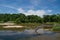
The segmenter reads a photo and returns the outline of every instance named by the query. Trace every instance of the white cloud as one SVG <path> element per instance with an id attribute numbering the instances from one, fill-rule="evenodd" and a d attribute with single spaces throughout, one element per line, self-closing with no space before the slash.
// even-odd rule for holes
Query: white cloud
<path id="1" fill-rule="evenodd" d="M 43 17 L 43 15 L 47 15 L 48 13 L 46 12 L 50 12 L 49 13 L 53 11 L 51 10 L 31 10 L 25 11 L 24 9 L 20 8 L 18 10 L 19 13 L 22 13 L 26 15 L 37 15 Z"/>
<path id="2" fill-rule="evenodd" d="M 52 12 L 52 10 L 47 10 L 48 12 Z"/>
<path id="3" fill-rule="evenodd" d="M 19 8 L 18 11 L 20 13 L 25 13 L 25 11 L 21 8 Z"/>

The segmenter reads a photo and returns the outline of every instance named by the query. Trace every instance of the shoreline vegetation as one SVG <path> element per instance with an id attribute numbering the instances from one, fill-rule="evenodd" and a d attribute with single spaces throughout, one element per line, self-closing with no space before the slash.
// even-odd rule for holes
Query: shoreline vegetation
<path id="1" fill-rule="evenodd" d="M 35 29 L 40 26 L 42 25 L 40 24 L 51 24 L 55 25 L 56 24 L 60 24 L 60 18 L 60 14 L 47 15 L 45 15 L 42 17 L 35 15 L 29 15 L 27 16 L 21 13 L 17 14 L 11 14 L 5 13 L 7 14 L 0 14 L 0 30 L 7 30 L 20 31 L 26 29 Z M 50 29 L 52 29 L 52 31 L 59 31 L 60 33 L 60 25 L 59 26 L 57 25 L 58 26 L 54 26 Z M 9 27 L 10 25 L 10 28 L 6 28 L 7 27 Z M 3 28 L 4 26 L 5 28 Z M 19 29 L 19 27 L 20 27 L 20 28 Z M 48 29 L 49 29 L 49 28 L 48 27 Z"/>

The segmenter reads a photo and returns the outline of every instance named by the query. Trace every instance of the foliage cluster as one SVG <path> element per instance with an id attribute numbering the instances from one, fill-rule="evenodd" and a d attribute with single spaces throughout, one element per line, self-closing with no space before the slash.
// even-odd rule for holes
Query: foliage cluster
<path id="1" fill-rule="evenodd" d="M 17 14 L 0 14 L 0 22 L 10 22 L 8 21 L 13 22 L 20 24 L 18 23 L 40 23 L 53 22 L 60 22 L 60 14 L 54 15 L 45 15 L 42 17 L 35 15 L 29 15 L 27 16 L 21 13 Z"/>

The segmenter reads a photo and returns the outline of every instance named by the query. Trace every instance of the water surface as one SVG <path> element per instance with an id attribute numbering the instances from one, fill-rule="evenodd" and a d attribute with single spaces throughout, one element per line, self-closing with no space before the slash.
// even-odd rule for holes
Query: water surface
<path id="1" fill-rule="evenodd" d="M 47 31 L 44 33 L 40 35 L 36 34 L 34 30 L 25 30 L 20 32 L 18 31 L 10 31 L 4 30 L 6 31 L 0 31 L 0 40 L 60 40 L 60 33 L 56 33 L 48 31 Z"/>

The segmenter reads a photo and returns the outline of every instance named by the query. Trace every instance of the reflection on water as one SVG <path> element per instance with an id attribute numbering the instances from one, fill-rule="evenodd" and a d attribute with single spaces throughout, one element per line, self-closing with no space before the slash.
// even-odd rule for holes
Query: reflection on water
<path id="1" fill-rule="evenodd" d="M 19 32 L 13 31 L 9 31 L 5 30 L 7 31 L 0 31 L 0 40 L 60 40 L 60 33 L 55 33 L 48 31 L 47 33 L 47 30 L 44 34 L 40 35 L 36 34 L 34 30 L 26 30 L 21 32 L 17 31 Z"/>

